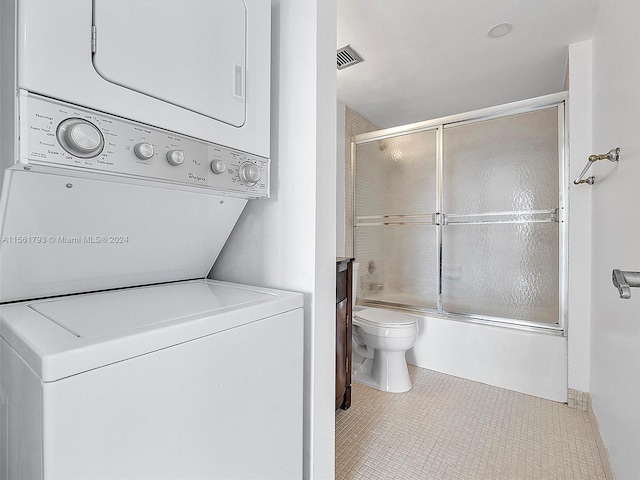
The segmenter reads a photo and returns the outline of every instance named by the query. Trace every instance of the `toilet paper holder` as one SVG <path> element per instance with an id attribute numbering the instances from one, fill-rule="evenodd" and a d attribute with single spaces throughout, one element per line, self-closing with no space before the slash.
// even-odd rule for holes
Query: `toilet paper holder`
<path id="1" fill-rule="evenodd" d="M 620 294 L 620 298 L 627 299 L 631 298 L 631 287 L 640 287 L 640 272 L 624 271 L 615 268 L 612 272 L 612 280 L 614 285 L 618 290 Z"/>

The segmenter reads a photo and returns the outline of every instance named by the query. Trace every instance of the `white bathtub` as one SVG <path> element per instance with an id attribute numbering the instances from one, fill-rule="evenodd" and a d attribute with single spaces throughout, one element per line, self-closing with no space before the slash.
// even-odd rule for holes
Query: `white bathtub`
<path id="1" fill-rule="evenodd" d="M 419 315 L 419 332 L 416 344 L 407 354 L 407 362 L 417 366 L 508 389 L 560 402 L 567 402 L 567 338 L 561 335 L 472 323 L 458 319 L 454 316 Z M 356 311 L 364 307 L 358 306 Z"/>

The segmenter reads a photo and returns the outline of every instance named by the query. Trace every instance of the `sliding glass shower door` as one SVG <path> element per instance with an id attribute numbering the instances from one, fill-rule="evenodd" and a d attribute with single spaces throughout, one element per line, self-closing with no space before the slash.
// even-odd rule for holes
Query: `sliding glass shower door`
<path id="1" fill-rule="evenodd" d="M 557 106 L 523 114 L 447 127 L 444 131 L 444 200 L 445 224 L 443 230 L 442 285 L 442 308 L 449 312 L 551 323 L 559 323 L 559 229 L 556 221 L 559 202 L 559 180 L 558 117 Z"/>
<path id="2" fill-rule="evenodd" d="M 358 136 L 354 145 L 354 253 L 359 266 L 358 303 L 455 314 L 472 319 L 522 325 L 540 325 L 558 329 L 563 315 L 562 295 L 564 252 L 562 190 L 564 139 L 564 102 L 535 107 L 515 113 L 506 112 L 486 118 L 457 116 L 451 123 L 427 122 Z"/>
<path id="3" fill-rule="evenodd" d="M 359 285 L 357 297 L 365 301 L 400 306 L 414 306 L 420 308 L 436 308 L 438 291 L 436 251 L 438 246 L 437 233 L 433 220 L 437 202 L 437 129 L 375 140 L 358 146 L 355 167 L 354 236 L 355 250 L 359 265 Z"/>

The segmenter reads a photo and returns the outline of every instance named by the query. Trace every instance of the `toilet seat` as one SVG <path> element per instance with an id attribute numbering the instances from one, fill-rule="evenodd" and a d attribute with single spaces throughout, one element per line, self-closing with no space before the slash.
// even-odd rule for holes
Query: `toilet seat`
<path id="1" fill-rule="evenodd" d="M 367 333 L 379 337 L 408 337 L 416 335 L 417 331 L 417 319 L 413 316 L 399 312 L 379 309 L 364 309 L 354 313 L 353 321 L 353 325 L 358 326 Z"/>
<path id="2" fill-rule="evenodd" d="M 359 311 L 354 312 L 354 322 L 365 325 L 369 325 L 373 327 L 396 328 L 405 328 L 408 326 L 413 326 L 417 321 L 416 317 L 403 313 L 389 310 L 373 309 L 364 309 Z"/>

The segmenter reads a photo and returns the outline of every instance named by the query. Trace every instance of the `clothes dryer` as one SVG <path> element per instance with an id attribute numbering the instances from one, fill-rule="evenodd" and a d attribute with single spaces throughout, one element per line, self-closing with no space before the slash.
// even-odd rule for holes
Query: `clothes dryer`
<path id="1" fill-rule="evenodd" d="M 176 1 L 134 0 L 58 0 L 51 2 L 36 0 L 8 0 L 2 3 L 16 2 L 17 74 L 18 88 L 57 100 L 111 114 L 214 143 L 222 143 L 228 147 L 269 159 L 271 11 L 271 2 L 262 0 L 198 0 Z"/>

